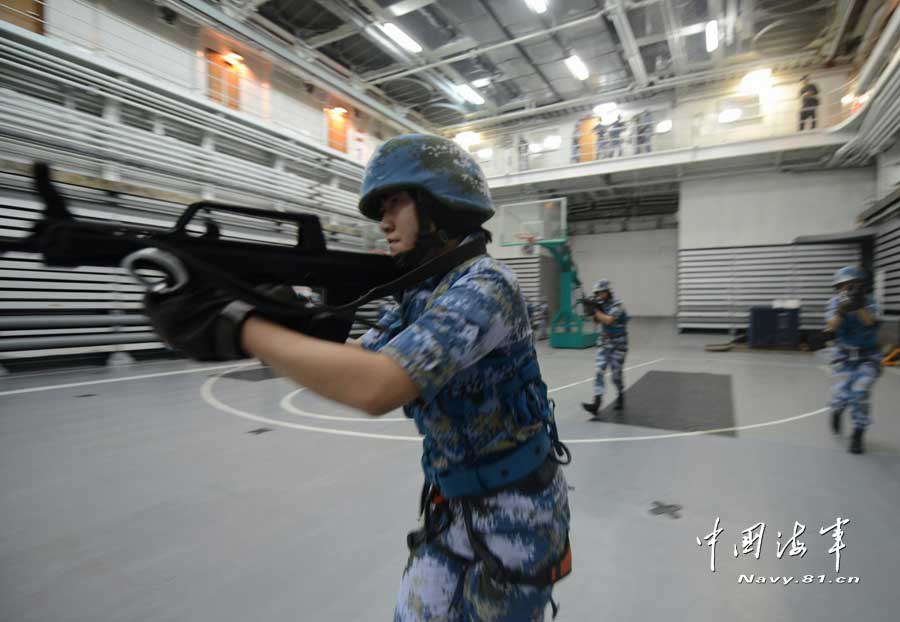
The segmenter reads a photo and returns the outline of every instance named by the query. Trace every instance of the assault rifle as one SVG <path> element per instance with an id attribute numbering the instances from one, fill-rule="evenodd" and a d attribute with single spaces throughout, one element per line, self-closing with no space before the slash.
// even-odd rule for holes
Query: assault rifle
<path id="1" fill-rule="evenodd" d="M 372 300 L 395 293 L 429 276 L 446 271 L 475 253 L 473 245 L 467 244 L 409 272 L 401 273 L 390 257 L 368 253 L 328 250 L 319 217 L 309 214 L 280 212 L 208 201 L 195 202 L 188 206 L 171 229 L 87 221 L 75 218 L 51 181 L 50 170 L 46 164 L 39 163 L 34 166 L 35 187 L 45 206 L 43 217 L 25 239 L 0 237 L 0 255 L 12 251 L 41 254 L 45 265 L 65 267 L 92 266 L 123 266 L 150 291 L 158 293 L 174 292 L 193 279 L 206 285 L 228 290 L 266 313 L 267 308 L 277 315 L 287 312 L 310 319 L 310 334 L 337 341 L 346 339 L 359 307 Z M 200 214 L 213 211 L 260 219 L 294 223 L 298 230 L 296 244 L 291 246 L 222 239 L 218 224 L 211 220 L 205 221 L 205 233 L 197 235 L 187 231 Z M 321 293 L 322 305 L 305 300 L 287 301 L 268 294 L 259 286 L 273 284 L 307 286 Z M 160 270 L 165 276 L 162 280 L 150 280 L 144 269 Z"/>

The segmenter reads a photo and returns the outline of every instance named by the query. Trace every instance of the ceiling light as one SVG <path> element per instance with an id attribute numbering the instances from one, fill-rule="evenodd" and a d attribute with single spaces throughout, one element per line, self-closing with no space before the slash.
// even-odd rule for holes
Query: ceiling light
<path id="1" fill-rule="evenodd" d="M 528 146 L 528 152 L 534 154 L 539 153 L 543 150 L 543 146 L 539 143 L 529 143 Z"/>
<path id="2" fill-rule="evenodd" d="M 485 102 L 484 98 L 477 93 L 472 87 L 466 84 L 461 85 L 455 85 L 456 92 L 467 101 L 473 104 L 480 105 L 484 104 Z"/>
<path id="3" fill-rule="evenodd" d="M 547 4 L 545 0 L 525 0 L 525 4 L 533 11 L 538 14 L 542 14 L 547 11 Z"/>
<path id="4" fill-rule="evenodd" d="M 488 86 L 491 82 L 491 78 L 480 78 L 472 81 L 472 86 L 479 88 L 483 88 Z"/>
<path id="5" fill-rule="evenodd" d="M 491 159 L 493 155 L 493 148 L 483 148 L 477 152 L 477 156 L 482 160 L 486 161 Z"/>
<path id="6" fill-rule="evenodd" d="M 710 53 L 717 49 L 719 45 L 718 25 L 717 20 L 712 20 L 707 23 L 705 27 L 706 45 L 706 51 Z"/>
<path id="7" fill-rule="evenodd" d="M 561 146 L 562 140 L 560 135 L 550 135 L 546 136 L 542 142 L 544 150 L 551 151 L 557 149 Z"/>
<path id="8" fill-rule="evenodd" d="M 609 102 L 594 106 L 593 111 L 595 116 L 602 116 L 611 112 L 617 110 L 617 104 L 614 102 Z"/>
<path id="9" fill-rule="evenodd" d="M 842 105 L 849 105 L 853 102 L 855 98 L 854 94 L 850 93 L 842 97 L 840 101 L 841 101 Z"/>
<path id="10" fill-rule="evenodd" d="M 422 47 L 406 33 L 393 23 L 388 22 L 379 26 L 384 33 L 403 48 L 409 52 L 414 53 L 421 53 Z"/>
<path id="11" fill-rule="evenodd" d="M 240 55 L 234 52 L 230 52 L 230 53 L 223 55 L 222 59 L 226 63 L 230 65 L 235 65 L 239 63 L 243 62 L 244 58 Z"/>
<path id="12" fill-rule="evenodd" d="M 661 121 L 657 124 L 655 129 L 656 133 L 662 134 L 671 131 L 673 127 L 673 123 L 671 119 L 667 119 Z"/>
<path id="13" fill-rule="evenodd" d="M 576 79 L 583 81 L 589 77 L 590 73 L 588 69 L 578 55 L 574 54 L 565 59 L 565 64 Z"/>
<path id="14" fill-rule="evenodd" d="M 337 115 L 342 116 L 347 114 L 347 110 L 345 108 L 341 107 L 335 107 L 330 109 L 330 113 Z"/>
<path id="15" fill-rule="evenodd" d="M 753 71 L 749 73 L 742 79 L 738 89 L 739 94 L 760 94 L 772 87 L 772 70 L 767 68 Z"/>
<path id="16" fill-rule="evenodd" d="M 455 136 L 454 140 L 466 149 L 480 142 L 480 136 L 478 133 L 470 131 L 465 131 Z"/>
<path id="17" fill-rule="evenodd" d="M 742 117 L 742 113 L 741 109 L 737 108 L 732 108 L 721 111 L 718 116 L 718 121 L 723 124 L 732 122 L 736 121 Z"/>

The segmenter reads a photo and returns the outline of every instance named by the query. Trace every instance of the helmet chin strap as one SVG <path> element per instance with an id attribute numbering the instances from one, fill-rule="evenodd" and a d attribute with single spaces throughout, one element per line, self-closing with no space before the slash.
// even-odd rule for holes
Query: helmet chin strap
<path id="1" fill-rule="evenodd" d="M 419 233 L 413 248 L 394 256 L 394 261 L 398 268 L 405 271 L 413 269 L 425 261 L 434 257 L 446 245 L 450 238 L 443 229 L 439 229 L 434 220 L 430 218 L 426 211 L 416 206 L 419 222 Z"/>

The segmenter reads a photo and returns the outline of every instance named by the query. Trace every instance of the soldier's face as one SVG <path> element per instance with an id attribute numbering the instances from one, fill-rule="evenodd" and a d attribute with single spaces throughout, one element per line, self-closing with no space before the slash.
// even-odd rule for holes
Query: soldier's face
<path id="1" fill-rule="evenodd" d="M 389 245 L 391 254 L 395 255 L 412 250 L 418 237 L 419 225 L 415 203 L 411 195 L 405 191 L 401 191 L 386 196 L 382 199 L 381 210 L 382 217 L 379 225 Z"/>

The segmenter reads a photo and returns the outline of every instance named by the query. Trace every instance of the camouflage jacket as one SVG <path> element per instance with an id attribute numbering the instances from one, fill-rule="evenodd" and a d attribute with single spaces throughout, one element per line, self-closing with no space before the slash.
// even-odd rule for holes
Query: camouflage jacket
<path id="1" fill-rule="evenodd" d="M 606 345 L 627 346 L 628 337 L 627 328 L 627 324 L 629 317 L 621 300 L 617 299 L 613 299 L 600 306 L 599 310 L 605 314 L 614 317 L 614 323 L 607 325 L 603 324 L 597 341 L 597 345 L 602 346 Z"/>
<path id="2" fill-rule="evenodd" d="M 546 386 L 540 376 L 525 302 L 514 274 L 507 266 L 488 256 L 480 256 L 457 267 L 438 281 L 436 277 L 425 281 L 402 295 L 399 308 L 389 311 L 379 319 L 379 328 L 372 329 L 362 337 L 362 347 L 388 355 L 404 368 L 420 390 L 420 396 L 403 407 L 406 415 L 415 420 L 418 430 L 424 435 L 422 465 L 427 479 L 434 482 L 432 474 L 491 460 L 491 454 L 511 449 L 537 432 L 551 417 Z"/>

